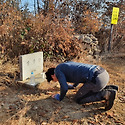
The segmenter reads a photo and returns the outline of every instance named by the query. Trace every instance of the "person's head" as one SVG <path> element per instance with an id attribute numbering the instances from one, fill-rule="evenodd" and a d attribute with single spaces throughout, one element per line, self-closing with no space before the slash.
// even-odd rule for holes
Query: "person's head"
<path id="1" fill-rule="evenodd" d="M 55 83 L 56 82 L 58 81 L 54 73 L 55 68 L 49 68 L 45 74 L 46 74 L 46 78 L 49 83 L 52 79 Z"/>

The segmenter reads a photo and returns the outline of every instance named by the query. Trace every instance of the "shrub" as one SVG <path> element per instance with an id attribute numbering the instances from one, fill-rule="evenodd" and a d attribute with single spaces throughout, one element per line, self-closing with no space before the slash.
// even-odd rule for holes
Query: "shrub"
<path id="1" fill-rule="evenodd" d="M 8 5 L 8 3 L 7 2 L 2 5 L 0 5 L 0 7 L 2 11 L 1 23 L 0 30 L 1 33 L 0 38 L 0 43 L 3 48 L 4 48 L 4 54 L 8 56 L 9 57 L 13 58 L 17 57 L 22 54 L 30 53 L 39 51 L 43 51 L 44 53 L 44 58 L 50 57 L 55 58 L 53 57 L 62 58 L 66 58 L 70 59 L 73 58 L 78 55 L 79 52 L 81 52 L 78 41 L 72 38 L 74 33 L 72 28 L 71 27 L 71 23 L 68 19 L 64 19 L 58 18 L 53 14 L 47 14 L 47 16 L 40 15 L 36 15 L 35 17 L 32 15 L 29 16 L 24 18 L 24 16 L 21 12 L 14 8 Z"/>

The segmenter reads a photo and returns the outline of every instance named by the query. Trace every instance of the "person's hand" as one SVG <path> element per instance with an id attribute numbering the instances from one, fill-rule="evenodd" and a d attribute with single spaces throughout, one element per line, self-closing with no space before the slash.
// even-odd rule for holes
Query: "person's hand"
<path id="1" fill-rule="evenodd" d="M 51 98 L 55 98 L 56 100 L 60 101 L 60 95 L 58 94 L 56 94 L 51 96 L 53 97 Z"/>
<path id="2" fill-rule="evenodd" d="M 74 89 L 74 86 L 70 84 L 68 84 L 68 89 Z"/>

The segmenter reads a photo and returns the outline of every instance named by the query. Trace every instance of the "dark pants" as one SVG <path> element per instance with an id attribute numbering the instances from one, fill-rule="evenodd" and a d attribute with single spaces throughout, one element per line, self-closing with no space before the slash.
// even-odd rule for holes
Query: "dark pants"
<path id="1" fill-rule="evenodd" d="M 75 101 L 80 104 L 84 104 L 86 103 L 99 101 L 103 100 L 105 95 L 106 95 L 106 91 L 103 90 L 107 84 L 109 80 L 109 75 L 107 71 L 105 69 L 103 72 L 98 74 L 95 79 L 95 81 L 85 83 L 79 90 L 76 94 L 75 97 Z"/>

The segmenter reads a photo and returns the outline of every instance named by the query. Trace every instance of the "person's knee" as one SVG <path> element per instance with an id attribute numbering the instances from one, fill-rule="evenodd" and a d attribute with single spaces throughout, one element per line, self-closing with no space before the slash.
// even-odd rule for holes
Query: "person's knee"
<path id="1" fill-rule="evenodd" d="M 74 96 L 74 101 L 79 104 L 79 99 L 75 97 Z"/>
<path id="2" fill-rule="evenodd" d="M 79 101 L 78 99 L 74 101 L 78 104 L 80 104 L 80 100 Z"/>
<path id="3" fill-rule="evenodd" d="M 81 99 L 79 98 L 76 99 L 75 97 L 74 101 L 78 104 L 83 104 L 85 103 L 81 102 Z"/>
<path id="4" fill-rule="evenodd" d="M 76 103 L 79 104 L 84 104 L 87 103 L 83 100 L 85 99 L 78 100 L 80 99 L 76 100 Z"/>

